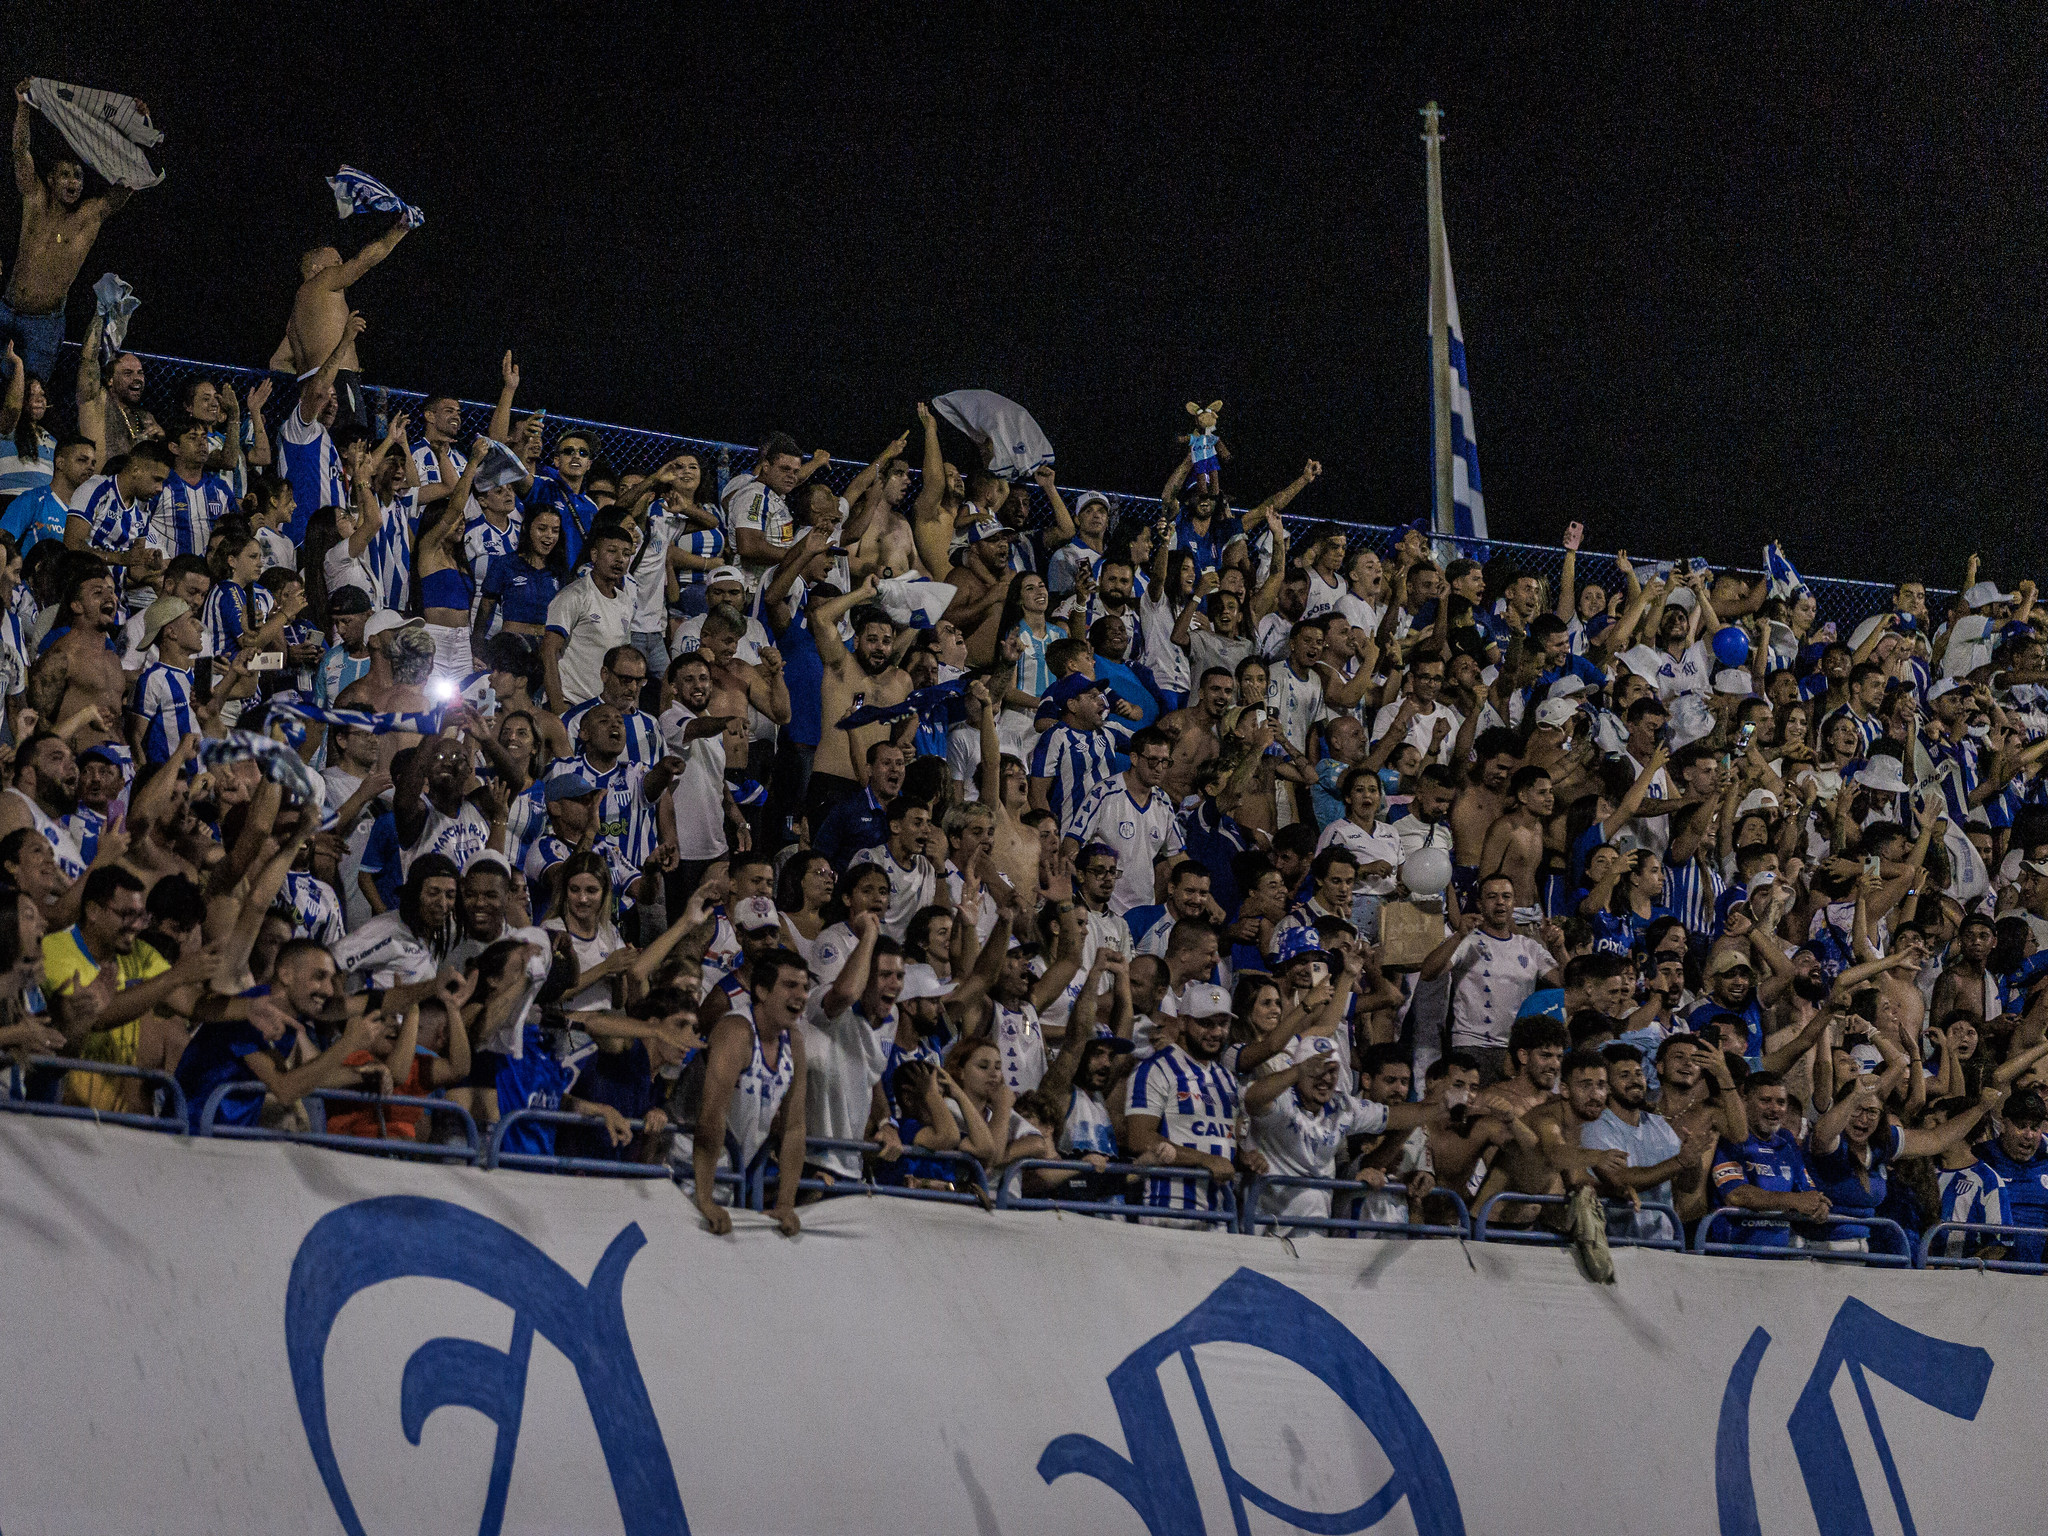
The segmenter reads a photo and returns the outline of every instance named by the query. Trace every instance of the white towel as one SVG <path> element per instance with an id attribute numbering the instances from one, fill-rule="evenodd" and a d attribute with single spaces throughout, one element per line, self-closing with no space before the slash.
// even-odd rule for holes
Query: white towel
<path id="1" fill-rule="evenodd" d="M 878 604 L 896 625 L 932 629 L 957 595 L 957 588 L 951 584 L 916 578 L 891 578 L 878 582 L 876 596 Z"/>
<path id="2" fill-rule="evenodd" d="M 165 179 L 143 152 L 160 144 L 165 136 L 151 124 L 147 106 L 139 99 L 38 77 L 29 82 L 29 103 L 45 117 L 83 161 L 112 184 L 132 189 L 150 188 Z"/>
<path id="3" fill-rule="evenodd" d="M 131 317 L 140 305 L 140 300 L 134 296 L 131 286 L 112 272 L 106 272 L 93 286 L 97 314 L 103 323 L 103 333 L 106 352 L 110 357 L 122 349 Z"/>
<path id="4" fill-rule="evenodd" d="M 955 391 L 933 399 L 931 407 L 980 445 L 990 471 L 1009 480 L 1028 479 L 1037 468 L 1054 463 L 1054 450 L 1027 409 L 999 394 L 983 390 Z"/>
<path id="5" fill-rule="evenodd" d="M 523 479 L 527 473 L 526 467 L 515 451 L 495 440 L 486 439 L 486 447 L 481 457 L 481 462 L 472 481 L 472 493 L 482 493 Z"/>

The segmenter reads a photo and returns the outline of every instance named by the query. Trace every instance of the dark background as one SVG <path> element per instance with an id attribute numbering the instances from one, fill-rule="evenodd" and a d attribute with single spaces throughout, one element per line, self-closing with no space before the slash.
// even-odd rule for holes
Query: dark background
<path id="1" fill-rule="evenodd" d="M 361 350 L 371 380 L 492 399 L 503 349 L 519 354 L 524 406 L 748 443 L 772 429 L 864 459 L 913 421 L 919 395 L 986 386 L 1026 403 L 1057 447 L 1062 482 L 1153 494 L 1176 459 L 1185 399 L 1223 397 L 1228 489 L 1256 499 L 1317 456 L 1327 473 L 1295 510 L 1388 523 L 1428 512 L 1424 178 L 1418 107 L 1433 96 L 1446 107 L 1446 201 L 1492 534 L 1546 544 L 1576 515 L 1593 547 L 1751 563 L 1774 532 L 1808 573 L 1954 583 L 1971 547 L 2008 583 L 2035 549 L 2029 515 L 2048 477 L 2041 437 L 2043 79 L 2039 23 L 2026 9 L 1422 7 L 1313 20 L 1237 7 L 1075 11 L 961 2 L 918 9 L 486 8 L 16 7 L 7 67 L 140 94 L 167 135 L 168 178 L 109 224 L 72 294 L 75 337 L 97 274 L 118 270 L 143 298 L 134 347 L 260 367 L 282 333 L 302 248 L 336 239 L 348 252 L 383 227 L 382 215 L 338 226 L 323 178 L 345 159 L 386 179 L 429 219 L 353 296 L 372 323 Z"/>

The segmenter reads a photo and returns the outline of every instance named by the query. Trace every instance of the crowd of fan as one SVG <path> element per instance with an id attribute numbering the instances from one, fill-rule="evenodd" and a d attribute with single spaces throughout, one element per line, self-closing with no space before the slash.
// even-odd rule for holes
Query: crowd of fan
<path id="1" fill-rule="evenodd" d="M 1844 636 L 1795 582 L 1619 560 L 1614 589 L 1576 579 L 1573 523 L 1561 580 L 1442 553 L 1418 526 L 1385 548 L 1336 523 L 1294 537 L 1280 513 L 1317 484 L 1317 463 L 1249 508 L 1183 457 L 1153 518 L 1116 518 L 1107 499 L 952 465 L 928 409 L 840 492 L 783 433 L 724 485 L 689 452 L 646 474 L 615 474 L 586 433 L 520 410 L 511 354 L 488 431 L 465 445 L 452 393 L 370 430 L 347 291 L 396 250 L 403 222 L 350 258 L 310 251 L 270 391 L 191 381 L 169 402 L 94 323 L 64 412 L 22 275 L 119 205 L 60 157 L 38 168 L 21 106 L 14 144 L 25 240 L 8 293 L 0 561 L 4 1028 L 27 1096 L 147 1113 L 146 1079 L 24 1064 L 47 1055 L 174 1075 L 196 1123 L 219 1089 L 221 1124 L 295 1126 L 314 1090 L 363 1089 L 325 1128 L 367 1138 L 440 1138 L 455 1105 L 486 1126 L 525 1108 L 585 1115 L 508 1126 L 505 1151 L 670 1164 L 716 1231 L 730 1226 L 714 1174 L 772 1164 L 777 1220 L 796 1230 L 799 1188 L 863 1182 L 1129 1201 L 1153 1221 L 1201 1221 L 1248 1177 L 1353 1181 L 1356 1192 L 1267 1183 L 1257 1213 L 1278 1227 L 1348 1213 L 1388 1227 L 1444 1223 L 1497 1193 L 1490 1221 L 1600 1242 L 1717 1222 L 1721 1242 L 1856 1250 L 1946 1218 L 2048 1228 L 2048 1013 L 2035 996 L 2048 972 L 2048 665 L 2030 581 L 2007 592 L 1969 572 L 1942 612 L 1917 580 Z M 2040 1234 L 1979 1246 L 2039 1260 Z"/>

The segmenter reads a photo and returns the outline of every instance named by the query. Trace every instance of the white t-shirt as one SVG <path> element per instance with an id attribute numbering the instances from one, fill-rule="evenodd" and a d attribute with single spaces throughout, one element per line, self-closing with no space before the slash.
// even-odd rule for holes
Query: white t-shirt
<path id="1" fill-rule="evenodd" d="M 1718 663 L 1705 641 L 1695 641 L 1676 658 L 1661 652 L 1655 680 L 1659 699 L 1667 705 L 1681 694 L 1690 693 L 1705 695 L 1712 693 L 1712 677 Z"/>
<path id="2" fill-rule="evenodd" d="M 644 536 L 629 568 L 629 574 L 636 587 L 636 603 L 631 623 L 635 632 L 662 634 L 666 620 L 666 570 L 675 521 L 668 513 L 650 509 L 644 520 Z"/>
<path id="3" fill-rule="evenodd" d="M 919 910 L 935 901 L 938 873 L 925 855 L 916 855 L 911 866 L 906 867 L 897 862 L 885 844 L 861 849 L 851 856 L 851 864 L 871 863 L 884 871 L 889 881 L 889 904 L 881 920 L 882 931 L 899 943 L 904 940 L 909 924 Z"/>
<path id="4" fill-rule="evenodd" d="M 736 644 L 735 659 L 751 665 L 759 660 L 760 649 L 771 644 L 772 639 L 762 622 L 750 614 L 746 620 L 746 628 Z M 707 615 L 699 614 L 681 620 L 676 627 L 673 653 L 678 656 L 700 649 L 702 628 Z"/>
<path id="5" fill-rule="evenodd" d="M 1084 849 L 1091 843 L 1101 842 L 1116 850 L 1120 871 L 1108 905 L 1116 915 L 1155 901 L 1154 860 L 1183 850 L 1185 843 L 1172 800 L 1163 789 L 1152 789 L 1141 807 L 1121 773 L 1099 783 L 1069 823 L 1069 832 Z"/>
<path id="6" fill-rule="evenodd" d="M 1332 715 L 1325 703 L 1321 675 L 1313 671 L 1305 678 L 1297 676 L 1290 661 L 1275 662 L 1271 670 L 1266 702 L 1279 732 L 1298 753 L 1307 753 L 1310 728 Z"/>
<path id="7" fill-rule="evenodd" d="M 1347 589 L 1341 581 L 1334 583 L 1326 582 L 1317 570 L 1311 569 L 1307 572 L 1308 592 L 1302 615 L 1304 619 L 1319 617 L 1332 612 L 1338 611 L 1341 599 L 1348 594 Z"/>
<path id="8" fill-rule="evenodd" d="M 800 1023 L 807 1059 L 807 1134 L 823 1139 L 861 1140 L 866 1129 L 872 1103 L 872 1091 L 887 1066 L 886 1046 L 894 1037 L 896 1020 L 893 1008 L 881 1022 L 869 1022 L 856 1003 L 828 1018 L 820 1007 L 826 987 L 815 988 Z M 849 1151 L 819 1150 L 812 1159 L 852 1180 L 860 1176 L 860 1153 Z"/>
<path id="9" fill-rule="evenodd" d="M 992 1037 L 999 1050 L 1004 1079 L 1020 1095 L 1035 1089 L 1043 1078 L 1047 1067 L 1047 1054 L 1040 1020 L 1036 1010 L 1028 1002 L 1014 1010 L 991 1000 L 993 1020 Z"/>
<path id="10" fill-rule="evenodd" d="M 257 530 L 256 537 L 263 551 L 267 569 L 273 567 L 283 567 L 294 570 L 298 570 L 298 550 L 280 529 L 265 527 Z"/>
<path id="11" fill-rule="evenodd" d="M 1163 595 L 1150 594 L 1138 603 L 1139 624 L 1143 635 L 1142 654 L 1150 665 L 1155 681 L 1163 691 L 1185 694 L 1191 686 L 1187 653 L 1172 640 L 1178 613 L 1172 602 Z"/>
<path id="12" fill-rule="evenodd" d="M 367 972 L 373 985 L 385 988 L 424 981 L 436 975 L 437 962 L 429 946 L 413 933 L 397 910 L 393 910 L 370 918 L 331 950 L 337 970 L 344 974 Z"/>
<path id="13" fill-rule="evenodd" d="M 610 921 L 601 922 L 594 937 L 586 939 L 569 932 L 564 919 L 558 916 L 547 919 L 541 926 L 550 933 L 567 933 L 581 971 L 588 972 L 626 944 Z M 581 989 L 564 1000 L 562 1006 L 569 1011 L 607 1010 L 613 1005 L 610 982 L 602 981 Z"/>
<path id="14" fill-rule="evenodd" d="M 685 762 L 670 794 L 680 858 L 689 862 L 723 857 L 728 850 L 725 813 L 726 793 L 724 777 L 726 758 L 722 737 L 715 735 L 697 738 L 675 749 Z"/>
<path id="15" fill-rule="evenodd" d="M 1461 712 L 1440 700 L 1429 712 L 1415 714 L 1403 739 L 1422 754 L 1425 762 L 1432 761 L 1447 765 L 1450 761 L 1456 738 L 1465 721 Z M 1401 706 L 1398 700 L 1382 707 L 1374 717 L 1371 734 L 1373 744 L 1377 745 L 1391 728 Z M 1438 720 L 1447 721 L 1448 728 L 1434 756 L 1429 752 Z"/>
<path id="16" fill-rule="evenodd" d="M 1383 876 L 1367 876 L 1360 874 L 1355 889 L 1371 895 L 1384 897 L 1392 894 L 1396 887 L 1398 872 L 1403 860 L 1401 841 L 1394 825 L 1377 821 L 1370 830 L 1363 828 L 1344 815 L 1325 827 L 1316 846 L 1317 854 L 1333 844 L 1340 844 L 1364 863 L 1383 862 L 1393 866 L 1394 872 Z"/>
<path id="17" fill-rule="evenodd" d="M 613 596 L 606 598 L 588 572 L 560 590 L 548 606 L 546 631 L 564 636 L 567 643 L 558 665 L 567 707 L 596 697 L 601 690 L 601 665 L 608 650 L 628 644 L 638 592 L 630 577 L 623 581 Z"/>
<path id="18" fill-rule="evenodd" d="M 1388 1116 L 1385 1105 L 1338 1092 L 1318 1112 L 1310 1113 L 1293 1089 L 1285 1090 L 1252 1121 L 1252 1142 L 1265 1157 L 1274 1175 L 1326 1179 L 1335 1178 L 1337 1161 L 1348 1135 L 1384 1133 Z M 1262 1191 L 1259 1215 L 1290 1218 L 1327 1218 L 1330 1213 L 1329 1191 L 1294 1187 Z"/>
<path id="19" fill-rule="evenodd" d="M 324 559 L 323 575 L 330 595 L 344 586 L 354 586 L 369 595 L 377 606 L 383 606 L 376 586 L 373 582 L 365 559 L 351 554 L 348 540 L 343 540 L 330 547 Z"/>

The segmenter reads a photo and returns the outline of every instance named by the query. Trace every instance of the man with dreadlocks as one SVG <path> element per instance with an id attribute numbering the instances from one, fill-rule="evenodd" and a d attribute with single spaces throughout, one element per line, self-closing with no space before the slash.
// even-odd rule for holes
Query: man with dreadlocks
<path id="1" fill-rule="evenodd" d="M 332 950 L 337 971 L 385 988 L 432 979 L 458 938 L 455 916 L 458 873 L 455 863 L 443 853 L 424 853 L 412 861 L 394 909 L 370 918 Z"/>

